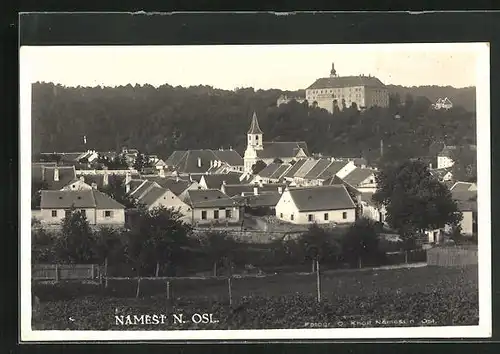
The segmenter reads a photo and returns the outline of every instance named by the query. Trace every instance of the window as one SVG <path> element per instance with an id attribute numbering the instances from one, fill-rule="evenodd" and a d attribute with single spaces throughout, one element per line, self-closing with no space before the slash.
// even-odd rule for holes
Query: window
<path id="1" fill-rule="evenodd" d="M 290 216 L 290 220 L 294 220 L 294 214 L 291 214 Z"/>
<path id="2" fill-rule="evenodd" d="M 225 217 L 228 218 L 232 218 L 232 211 L 231 209 L 227 209 L 225 212 Z"/>
<path id="3" fill-rule="evenodd" d="M 327 221 L 329 220 L 329 215 L 330 214 L 326 213 L 324 215 L 324 220 Z"/>
<path id="4" fill-rule="evenodd" d="M 283 213 L 280 213 L 280 218 L 283 218 Z"/>
<path id="5" fill-rule="evenodd" d="M 347 212 L 343 212 L 342 215 L 342 217 L 343 219 L 347 219 Z"/>
<path id="6" fill-rule="evenodd" d="M 108 210 L 104 211 L 104 216 L 108 218 L 111 217 L 112 217 L 112 212 Z"/>
<path id="7" fill-rule="evenodd" d="M 54 217 L 57 217 L 57 210 L 52 210 L 51 214 L 53 218 Z"/>
<path id="8" fill-rule="evenodd" d="M 202 220 L 206 220 L 207 218 L 207 213 L 206 211 L 202 211 L 201 214 L 201 218 Z"/>
<path id="9" fill-rule="evenodd" d="M 219 210 L 214 210 L 213 215 L 214 213 L 214 219 L 218 219 L 219 217 Z"/>
<path id="10" fill-rule="evenodd" d="M 315 219 L 314 218 L 313 214 L 309 214 L 308 217 L 308 221 L 311 222 Z"/>

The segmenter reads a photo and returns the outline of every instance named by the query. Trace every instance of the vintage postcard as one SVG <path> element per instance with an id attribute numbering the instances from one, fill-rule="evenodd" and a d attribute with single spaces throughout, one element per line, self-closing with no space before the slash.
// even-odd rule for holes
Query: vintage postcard
<path id="1" fill-rule="evenodd" d="M 488 338 L 491 334 L 490 163 L 489 45 L 485 43 L 302 45 L 130 46 L 24 46 L 20 47 L 21 147 L 21 341 L 148 340 L 253 340 L 424 338 Z"/>

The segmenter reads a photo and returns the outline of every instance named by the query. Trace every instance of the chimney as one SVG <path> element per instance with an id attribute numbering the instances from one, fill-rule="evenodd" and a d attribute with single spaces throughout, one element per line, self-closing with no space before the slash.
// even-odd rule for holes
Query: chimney
<path id="1" fill-rule="evenodd" d="M 258 195 L 258 187 L 256 186 L 254 186 L 253 191 L 254 195 Z"/>
<path id="2" fill-rule="evenodd" d="M 125 178 L 125 184 L 128 184 L 131 180 L 131 176 L 130 172 L 127 172 Z"/>
<path id="3" fill-rule="evenodd" d="M 108 185 L 109 183 L 108 173 L 106 170 L 103 175 L 103 185 L 104 187 Z"/>
<path id="4" fill-rule="evenodd" d="M 97 190 L 97 184 L 94 182 L 92 182 L 91 186 L 93 190 Z"/>
<path id="5" fill-rule="evenodd" d="M 130 193 L 130 185 L 128 182 L 125 187 L 126 193 L 126 194 Z"/>
<path id="6" fill-rule="evenodd" d="M 202 164 L 201 157 L 198 157 L 197 162 L 197 167 L 200 168 L 201 168 Z"/>
<path id="7" fill-rule="evenodd" d="M 164 176 L 165 178 L 165 172 L 163 168 L 162 167 L 159 171 L 159 176 L 163 178 Z"/>
<path id="8" fill-rule="evenodd" d="M 60 169 L 56 168 L 54 170 L 54 181 L 59 181 L 59 170 Z"/>
<path id="9" fill-rule="evenodd" d="M 222 182 L 223 185 L 226 185 L 226 181 L 224 179 Z"/>
<path id="10" fill-rule="evenodd" d="M 279 195 L 280 194 L 282 194 L 283 193 L 283 189 L 280 185 L 278 188 Z"/>
<path id="11" fill-rule="evenodd" d="M 178 182 L 179 182 L 179 178 L 180 177 L 176 176 L 175 181 Z M 192 178 L 190 176 L 191 182 L 193 182 Z"/>

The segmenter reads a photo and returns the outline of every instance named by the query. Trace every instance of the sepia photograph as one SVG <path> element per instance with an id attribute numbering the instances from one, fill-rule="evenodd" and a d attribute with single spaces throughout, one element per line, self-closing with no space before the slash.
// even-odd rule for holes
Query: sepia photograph
<path id="1" fill-rule="evenodd" d="M 403 44 L 87 46 L 24 46 L 20 48 L 21 132 L 21 337 L 25 341 L 115 340 L 419 338 L 488 337 L 491 333 L 489 44 L 485 43 L 407 43 Z"/>

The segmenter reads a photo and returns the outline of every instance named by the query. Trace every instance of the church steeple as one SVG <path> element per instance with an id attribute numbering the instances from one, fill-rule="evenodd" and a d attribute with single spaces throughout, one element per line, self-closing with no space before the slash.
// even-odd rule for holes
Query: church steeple
<path id="1" fill-rule="evenodd" d="M 259 126 L 256 114 L 254 111 L 251 124 L 247 134 L 248 140 L 248 147 L 252 147 L 255 150 L 262 150 L 263 148 L 263 133 Z"/>
<path id="2" fill-rule="evenodd" d="M 254 111 L 250 128 L 247 134 L 263 134 L 262 130 L 260 129 L 255 111 Z"/>
<path id="3" fill-rule="evenodd" d="M 337 77 L 337 75 L 336 71 L 334 67 L 334 63 L 332 63 L 332 69 L 331 67 L 330 77 Z"/>

